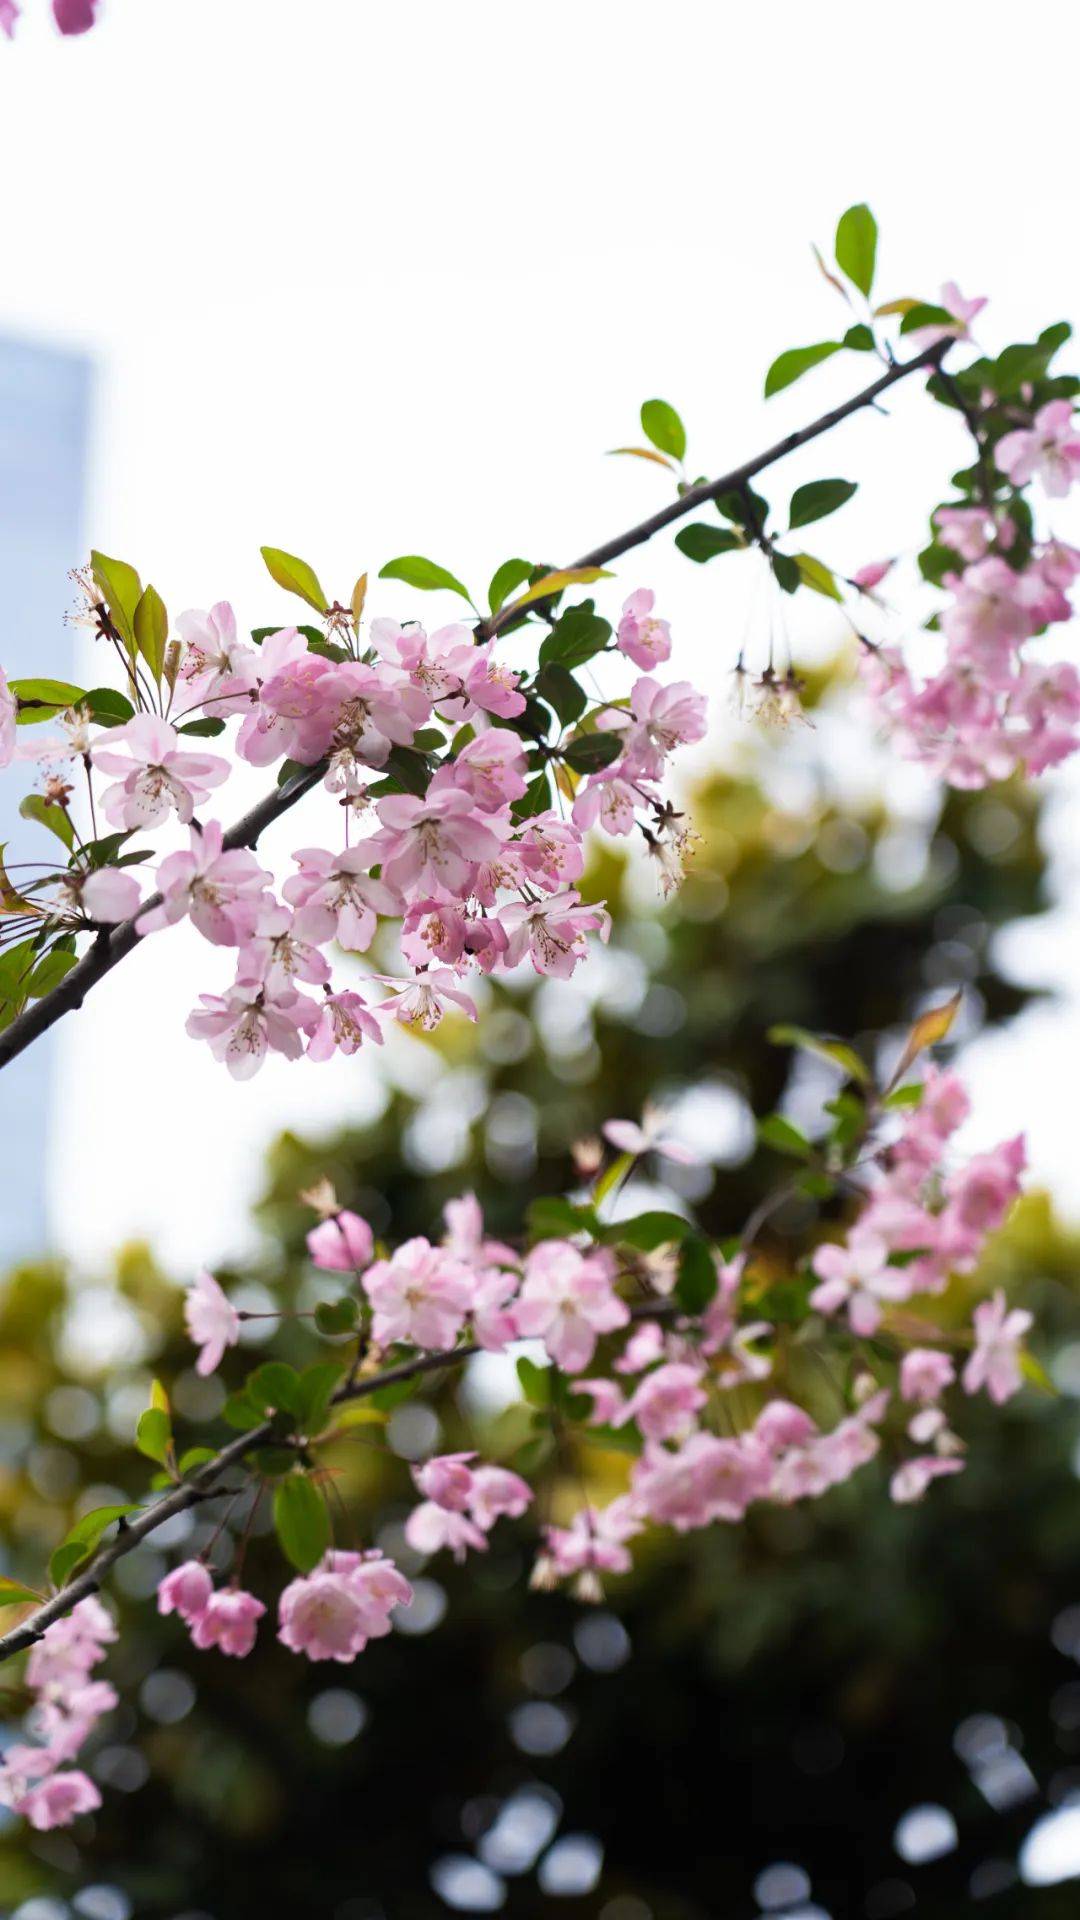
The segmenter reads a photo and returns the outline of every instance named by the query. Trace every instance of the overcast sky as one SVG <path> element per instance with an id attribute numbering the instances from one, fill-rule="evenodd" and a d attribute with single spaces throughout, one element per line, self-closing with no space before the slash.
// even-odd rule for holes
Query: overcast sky
<path id="1" fill-rule="evenodd" d="M 259 543 L 280 544 L 312 560 L 329 589 L 345 595 L 357 573 L 403 551 L 425 552 L 481 584 L 509 553 L 563 561 L 661 503 L 662 477 L 602 451 L 633 436 L 640 400 L 664 394 L 689 421 L 693 469 L 717 472 L 851 389 L 865 368 L 846 358 L 763 407 L 761 375 L 778 349 L 832 333 L 838 313 L 807 251 L 851 200 L 869 199 L 882 225 L 881 294 L 932 294 L 946 276 L 993 300 L 982 333 L 988 347 L 1080 310 L 1073 125 L 1038 72 L 1072 72 L 1078 37 L 1072 6 L 1028 4 L 1019 19 L 1034 48 L 1006 102 L 1007 38 L 1001 13 L 913 1 L 898 14 L 835 0 L 737 10 L 708 0 L 532 0 L 379 5 L 333 0 L 105 0 L 102 27 L 81 41 L 58 41 L 40 0 L 29 0 L 17 41 L 0 45 L 0 149 L 4 186 L 0 329 L 80 347 L 98 363 L 87 541 L 132 560 L 177 610 L 231 597 L 246 625 L 285 617 L 288 605 L 262 574 Z M 235 1088 L 182 1031 L 195 990 L 224 982 L 228 961 L 180 933 L 147 944 L 64 1029 L 56 1155 L 58 1240 L 87 1260 L 131 1232 L 152 1233 L 178 1268 L 240 1245 L 262 1145 L 281 1125 L 330 1125 L 371 1098 L 355 1062 L 311 1071 L 272 1064 L 251 1086 Z M 790 463 L 784 481 L 839 471 L 864 482 L 828 549 L 844 564 L 917 545 L 932 487 L 962 456 L 950 421 L 927 419 L 914 394 L 898 399 L 891 423 L 864 414 L 831 442 L 825 465 Z M 1065 1086 L 1075 1074 L 1080 1018 L 1073 1004 L 1027 1016 L 1027 1044 L 992 1041 L 973 1062 L 986 1134 L 1030 1120 L 1038 1167 L 1065 1187 L 1071 1172 Z M 623 565 L 610 597 L 654 583 L 675 625 L 678 665 L 719 694 L 744 632 L 743 589 L 719 568 L 694 570 L 665 543 Z M 1052 939 L 1019 943 L 1021 965 L 1065 977 L 1079 924 L 1070 911 Z M 372 612 L 437 612 L 383 582 Z M 273 843 L 282 855 L 313 836 L 289 824 Z M 1059 810 L 1060 845 L 1076 839 L 1072 812 Z"/>

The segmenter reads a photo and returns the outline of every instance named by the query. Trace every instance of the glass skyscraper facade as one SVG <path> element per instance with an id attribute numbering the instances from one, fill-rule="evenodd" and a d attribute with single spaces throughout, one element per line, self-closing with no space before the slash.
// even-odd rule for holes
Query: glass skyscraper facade
<path id="1" fill-rule="evenodd" d="M 74 678 L 74 643 L 62 617 L 72 597 L 66 572 L 81 559 L 91 366 L 82 358 L 0 335 L 0 660 L 10 677 Z M 46 1164 L 53 1083 L 53 1061 L 49 1036 L 0 1073 L 0 1265 L 47 1247 Z M 18 817 L 18 801 L 31 782 L 8 778 L 0 782 L 0 842 L 17 839 L 25 849 L 42 832 Z"/>

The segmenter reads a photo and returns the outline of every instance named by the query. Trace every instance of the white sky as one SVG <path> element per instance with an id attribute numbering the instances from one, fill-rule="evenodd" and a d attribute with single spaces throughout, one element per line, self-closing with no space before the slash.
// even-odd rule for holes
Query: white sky
<path id="1" fill-rule="evenodd" d="M 512 552 L 560 562 L 661 504 L 663 478 L 645 466 L 603 460 L 603 450 L 634 436 L 638 403 L 653 392 L 672 399 L 690 424 L 692 466 L 718 472 L 861 383 L 868 363 L 845 357 L 763 407 L 762 372 L 781 347 L 832 334 L 839 315 L 807 252 L 851 200 L 869 199 L 882 226 L 881 294 L 932 294 L 945 276 L 993 297 L 983 334 L 989 347 L 1080 310 L 1073 125 L 1033 79 L 1006 86 L 1005 7 L 909 3 L 898 16 L 845 0 L 744 9 L 697 0 L 527 0 L 369 6 L 353 0 L 107 0 L 102 27 L 81 41 L 59 42 L 44 20 L 45 0 L 28 0 L 17 42 L 0 46 L 0 166 L 4 183 L 0 329 L 86 348 L 101 364 L 87 541 L 135 562 L 176 611 L 229 596 L 245 624 L 285 617 L 287 604 L 262 574 L 260 542 L 299 551 L 344 598 L 357 572 L 402 551 L 426 552 L 479 585 Z M 222 984 L 229 962 L 181 933 L 146 944 L 65 1027 L 55 1160 L 57 1241 L 88 1261 L 131 1232 L 150 1232 L 178 1268 L 239 1246 L 264 1144 L 281 1126 L 330 1125 L 371 1098 L 358 1066 L 271 1068 L 239 1089 L 182 1032 L 196 990 Z M 864 483 L 826 549 L 846 565 L 916 544 L 936 479 L 962 457 L 949 421 L 931 421 L 910 395 L 890 424 L 866 414 L 773 484 L 842 472 Z M 1027 1046 L 993 1041 L 973 1061 L 986 1135 L 1029 1121 L 1039 1170 L 1069 1178 L 1064 1086 L 1080 1032 L 1073 1005 L 1026 1019 Z M 676 627 L 677 665 L 719 693 L 742 636 L 741 587 L 720 566 L 692 569 L 665 541 L 621 569 L 614 593 L 653 583 Z M 1032 43 L 1068 72 L 1080 36 L 1072 6 L 1032 2 L 1022 15 Z M 1078 930 L 1074 912 L 1037 951 L 1026 963 L 1064 977 Z M 382 585 L 371 610 L 453 618 L 453 607 Z M 271 845 L 281 854 L 318 836 L 290 823 Z"/>

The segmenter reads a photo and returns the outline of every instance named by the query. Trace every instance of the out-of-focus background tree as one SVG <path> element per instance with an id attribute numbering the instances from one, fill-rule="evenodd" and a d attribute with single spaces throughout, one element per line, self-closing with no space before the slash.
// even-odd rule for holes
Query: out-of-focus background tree
<path id="1" fill-rule="evenodd" d="M 402 1545 L 409 1458 L 472 1443 L 503 1457 L 525 1436 L 502 1361 L 486 1356 L 425 1406 L 412 1399 L 351 1430 L 336 1449 L 337 1487 L 367 1540 L 398 1553 L 418 1592 L 398 1631 L 347 1669 L 308 1666 L 267 1641 L 257 1665 L 193 1654 L 175 1620 L 159 1621 L 148 1600 L 167 1560 L 154 1548 L 123 1561 L 115 1585 L 126 1628 L 109 1665 L 124 1702 L 99 1731 L 89 1762 L 106 1804 L 79 1836 L 0 1830 L 0 1907 L 27 1920 L 301 1913 L 337 1920 L 425 1920 L 452 1912 L 559 1913 L 613 1920 L 706 1920 L 706 1916 L 951 1916 L 964 1909 L 1050 1920 L 1075 1912 L 1075 1886 L 1041 1884 L 1080 1867 L 1080 1761 L 1080 1514 L 1074 1462 L 1080 1377 L 1077 1248 L 1037 1194 L 1024 1202 L 974 1286 L 1003 1283 L 1039 1315 L 1039 1349 L 1061 1392 L 1029 1390 L 992 1420 L 970 1411 L 971 1468 L 914 1509 L 889 1507 L 878 1464 L 814 1507 L 753 1513 L 744 1527 L 648 1542 L 637 1569 L 593 1609 L 526 1590 L 534 1524 L 499 1525 L 489 1556 L 460 1571 L 442 1557 L 423 1566 Z M 994 933 L 1045 906 L 1036 799 L 1023 791 L 949 796 L 938 813 L 899 816 L 880 795 L 845 801 L 834 758 L 845 742 L 825 712 L 820 729 L 742 754 L 741 772 L 706 779 L 691 804 L 701 843 L 687 887 L 664 909 L 643 894 L 610 841 L 597 851 L 587 887 L 616 913 L 611 947 L 571 984 L 525 978 L 487 993 L 478 1030 L 456 1024 L 398 1054 L 378 1119 L 329 1140 L 280 1139 L 266 1172 L 263 1261 L 228 1279 L 247 1307 L 310 1306 L 320 1286 L 305 1258 L 299 1189 L 321 1172 L 382 1232 L 435 1232 L 444 1200 L 473 1186 L 495 1232 L 513 1232 L 527 1200 L 570 1179 L 570 1144 L 659 1095 L 704 1159 L 701 1169 L 665 1168 L 664 1204 L 691 1205 L 714 1235 L 733 1232 L 778 1175 L 776 1156 L 757 1146 L 752 1115 L 778 1105 L 808 1126 L 831 1083 L 765 1040 L 770 1024 L 788 1020 L 876 1046 L 943 990 L 964 982 L 966 1033 L 1011 1019 L 1026 998 L 996 967 Z M 223 1390 L 192 1372 L 176 1285 L 139 1246 L 96 1279 L 33 1263 L 11 1273 L 0 1296 L 0 1537 L 8 1570 L 33 1577 L 68 1517 L 146 1485 L 129 1441 L 153 1371 L 172 1381 L 179 1426 L 215 1418 Z M 198 1195 L 198 1145 L 163 1134 L 181 1207 Z M 164 1551 L 201 1546 L 223 1521 L 223 1504 L 156 1537 Z M 774 1217 L 767 1252 L 779 1263 L 813 1203 L 800 1197 Z M 252 1583 L 279 1578 L 263 1512 L 251 1526 Z M 614 1485 L 619 1458 L 601 1453 L 582 1470 Z M 303 1321 L 275 1336 L 284 1353 L 311 1343 Z"/>

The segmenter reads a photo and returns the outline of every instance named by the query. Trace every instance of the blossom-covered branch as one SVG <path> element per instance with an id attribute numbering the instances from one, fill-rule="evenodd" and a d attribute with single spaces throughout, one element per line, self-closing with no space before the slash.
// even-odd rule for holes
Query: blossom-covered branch
<path id="1" fill-rule="evenodd" d="M 177 1449 L 168 1394 L 157 1384 L 135 1435 L 162 1498 L 85 1514 L 55 1550 L 49 1568 L 55 1591 L 0 1641 L 0 1659 L 33 1647 L 27 1681 L 47 1688 L 48 1713 L 30 1716 L 38 1744 L 18 1748 L 0 1770 L 0 1792 L 37 1825 L 62 1824 L 96 1803 L 96 1788 L 70 1764 L 112 1690 L 86 1678 L 114 1632 L 96 1596 L 112 1566 L 176 1515 L 222 1493 L 256 1504 L 270 1489 L 278 1542 L 295 1575 L 278 1597 L 278 1638 L 312 1660 L 352 1661 L 412 1597 L 408 1579 L 383 1552 L 339 1547 L 320 1456 L 340 1439 L 352 1403 L 387 1406 L 386 1395 L 486 1353 L 513 1353 L 533 1437 L 505 1461 L 479 1461 L 474 1451 L 437 1455 L 411 1468 L 417 1496 L 404 1533 L 412 1555 L 481 1553 L 499 1519 L 525 1517 L 544 1464 L 616 1448 L 626 1467 L 626 1488 L 601 1509 L 588 1501 L 540 1528 L 532 1582 L 544 1588 L 568 1580 L 580 1599 L 599 1598 L 602 1580 L 629 1570 L 633 1540 L 652 1525 L 688 1531 L 738 1521 L 752 1504 L 815 1499 L 888 1448 L 894 1500 L 920 1499 L 933 1479 L 961 1471 L 964 1450 L 947 1403 L 954 1386 L 1003 1402 L 1021 1385 L 1019 1346 L 1030 1320 L 996 1300 L 977 1304 L 970 1329 L 925 1310 L 953 1272 L 969 1272 L 1018 1191 L 1022 1143 L 965 1161 L 949 1154 L 967 1100 L 955 1075 L 930 1068 L 924 1081 L 881 1087 L 852 1048 L 793 1031 L 794 1040 L 834 1063 L 844 1083 L 814 1141 L 777 1114 L 762 1121 L 762 1139 L 795 1159 L 794 1189 L 857 1202 L 843 1241 L 814 1244 L 782 1271 L 754 1245 L 769 1216 L 763 1205 L 732 1241 L 712 1243 L 681 1213 L 632 1209 L 632 1178 L 642 1166 L 694 1157 L 657 1115 L 604 1127 L 614 1158 L 582 1146 L 579 1158 L 594 1168 L 589 1186 L 533 1204 L 517 1247 L 490 1238 L 472 1195 L 447 1204 L 442 1239 L 378 1248 L 371 1227 L 322 1180 L 300 1196 L 318 1215 L 307 1242 L 314 1267 L 344 1284 L 315 1310 L 312 1336 L 346 1348 L 346 1356 L 295 1367 L 272 1359 L 257 1366 L 225 1402 L 224 1418 L 238 1431 L 224 1446 Z M 240 1658 L 252 1651 L 268 1604 L 242 1584 L 242 1540 L 228 1581 L 220 1583 L 209 1548 L 164 1576 L 158 1606 L 186 1624 L 196 1646 Z M 185 1313 L 202 1374 L 214 1373 L 241 1336 L 242 1315 L 207 1271 L 189 1288 Z M 948 1032 L 954 1002 L 917 1022 L 899 1069 Z M 816 1369 L 825 1371 L 839 1413 L 820 1402 Z M 33 1594 L 9 1581 L 0 1592 L 9 1604 Z"/>
<path id="2" fill-rule="evenodd" d="M 361 646 L 362 589 L 347 608 L 327 599 L 313 571 L 296 557 L 265 549 L 272 576 L 317 610 L 326 628 L 257 629 L 254 647 L 239 641 L 231 606 L 181 616 L 174 641 L 161 598 L 126 565 L 99 554 L 82 580 L 88 625 L 116 654 L 127 692 L 40 680 L 0 684 L 0 761 L 38 757 L 47 769 L 44 791 L 22 807 L 69 848 L 68 868 L 1 869 L 0 1068 L 71 1010 L 145 935 L 187 916 L 210 942 L 240 949 L 236 987 L 207 997 L 192 1023 L 239 1076 L 255 1071 L 268 1049 L 319 1057 L 381 1039 L 379 1016 L 435 1023 L 448 1004 L 472 1011 L 452 976 L 515 964 L 526 951 L 541 971 L 570 972 L 590 930 L 604 931 L 604 917 L 564 884 L 581 874 L 580 834 L 594 823 L 622 836 L 639 826 L 665 889 L 678 882 L 689 829 L 658 787 L 672 749 L 704 731 L 703 702 L 684 681 L 665 689 L 651 671 L 670 656 L 670 635 L 643 589 L 627 599 L 616 635 L 589 602 L 553 615 L 563 593 L 710 499 L 719 499 L 941 358 L 936 344 L 724 476 L 683 489 L 672 505 L 597 547 L 561 573 L 511 560 L 494 575 L 485 618 L 435 633 L 378 620 Z M 350 820 L 374 808 L 385 831 L 343 851 L 313 849 L 278 903 L 268 875 L 243 851 L 322 779 Z M 380 915 L 404 913 L 405 955 L 427 979 L 371 1011 L 357 992 L 331 993 L 324 941 L 366 951 Z M 219 734 L 238 715 L 237 756 L 261 766 L 282 758 L 282 785 L 229 830 L 195 821 L 195 807 L 228 777 L 221 756 L 187 750 L 181 734 Z M 168 856 L 158 873 L 166 888 L 141 901 L 132 834 L 176 817 L 194 822 L 189 853 Z M 577 670 L 613 649 L 644 670 L 627 700 L 589 702 Z M 501 669 L 491 657 L 497 633 L 541 616 L 549 624 L 533 679 Z M 94 824 L 94 776 L 120 774 L 101 802 L 115 834 L 84 839 L 75 826 L 67 768 L 82 764 Z M 469 595 L 447 570 L 414 556 L 386 566 L 385 575 Z M 16 727 L 59 716 L 64 734 L 36 750 L 17 747 Z M 567 821 L 551 810 L 550 773 L 573 808 Z M 325 988 L 323 1007 L 296 989 L 298 981 Z M 94 944 L 76 961 L 77 936 L 96 928 Z M 518 899 L 500 911 L 496 896 L 509 889 Z"/>

